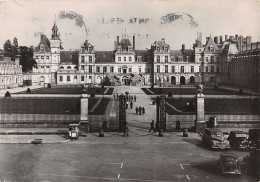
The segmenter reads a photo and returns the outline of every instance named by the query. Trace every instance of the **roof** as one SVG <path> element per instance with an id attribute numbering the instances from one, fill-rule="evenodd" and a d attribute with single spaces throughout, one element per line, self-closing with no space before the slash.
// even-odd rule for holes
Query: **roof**
<path id="1" fill-rule="evenodd" d="M 230 54 L 228 55 L 233 54 L 237 54 L 239 52 L 237 48 L 236 44 L 229 43 L 225 43 L 224 45 L 223 43 L 223 48 L 222 53 L 225 54 Z"/>
<path id="2" fill-rule="evenodd" d="M 123 50 L 129 49 L 128 48 L 128 46 L 132 46 L 130 40 L 128 39 L 122 39 L 119 44 L 120 47 L 121 45 L 122 49 Z"/>
<path id="3" fill-rule="evenodd" d="M 212 53 L 212 50 L 211 52 L 210 47 L 212 47 L 213 46 L 215 50 L 214 52 L 218 52 L 222 50 L 219 50 L 218 46 L 216 45 L 212 38 L 213 37 L 209 37 L 207 42 L 206 43 L 205 47 L 204 48 L 203 53 Z"/>
<path id="4" fill-rule="evenodd" d="M 149 59 L 148 58 L 149 54 L 147 50 L 135 50 L 136 57 L 139 56 L 141 56 L 142 60 L 142 62 L 148 62 Z"/>
<path id="5" fill-rule="evenodd" d="M 170 56 L 175 57 L 183 57 L 184 59 L 184 61 L 192 62 L 194 59 L 193 60 L 194 55 L 194 51 L 191 49 L 185 49 L 185 51 L 183 54 L 182 50 L 170 50 Z M 189 56 L 189 58 L 188 58 L 189 60 L 186 60 L 187 56 Z"/>
<path id="6" fill-rule="evenodd" d="M 61 51 L 60 54 L 60 59 L 61 63 L 70 62 L 72 63 L 70 64 L 78 64 L 79 51 Z"/>
<path id="7" fill-rule="evenodd" d="M 96 58 L 95 62 L 98 63 L 104 63 L 111 62 L 115 62 L 115 60 L 114 51 L 96 51 L 95 54 L 95 58 Z"/>
<path id="8" fill-rule="evenodd" d="M 35 52 L 39 52 L 40 50 L 40 46 L 43 45 L 44 45 L 45 49 L 45 52 L 50 52 L 51 51 L 50 46 L 50 42 L 48 38 L 44 35 L 42 33 L 40 43 L 38 45 L 35 49 Z"/>

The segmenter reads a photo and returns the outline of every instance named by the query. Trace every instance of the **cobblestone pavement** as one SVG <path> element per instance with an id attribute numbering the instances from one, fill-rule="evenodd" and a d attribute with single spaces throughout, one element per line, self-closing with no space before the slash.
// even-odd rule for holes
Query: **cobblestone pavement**
<path id="1" fill-rule="evenodd" d="M 64 143 L 70 141 L 65 137 L 67 136 L 57 135 L 0 135 L 0 143 L 3 144 L 30 144 L 32 141 L 37 140 L 41 140 L 43 144 L 60 143 Z"/>

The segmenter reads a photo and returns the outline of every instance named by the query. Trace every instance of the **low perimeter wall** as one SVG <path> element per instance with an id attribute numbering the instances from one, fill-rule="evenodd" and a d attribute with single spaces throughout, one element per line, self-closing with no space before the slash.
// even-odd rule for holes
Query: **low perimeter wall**
<path id="1" fill-rule="evenodd" d="M 260 127 L 260 115 L 215 115 L 217 120 L 218 126 L 229 127 L 247 127 L 245 128 L 254 127 Z M 176 128 L 176 122 L 179 121 L 180 123 L 180 128 L 190 128 L 196 125 L 194 122 L 196 119 L 196 115 L 168 115 L 167 113 L 167 129 L 171 129 Z M 212 115 L 205 115 L 205 121 L 208 121 L 209 119 Z"/>

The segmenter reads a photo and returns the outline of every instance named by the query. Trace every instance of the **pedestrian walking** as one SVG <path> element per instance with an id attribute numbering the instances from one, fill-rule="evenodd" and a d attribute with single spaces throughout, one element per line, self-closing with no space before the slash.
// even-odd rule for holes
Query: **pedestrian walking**
<path id="1" fill-rule="evenodd" d="M 139 113 L 141 116 L 142 112 L 142 107 L 140 105 L 139 109 Z"/>
<path id="2" fill-rule="evenodd" d="M 136 116 L 138 113 L 138 107 L 136 107 L 135 111 L 136 109 Z"/>
<path id="3" fill-rule="evenodd" d="M 134 97 L 134 102 L 136 102 L 136 94 Z"/>
<path id="4" fill-rule="evenodd" d="M 151 123 L 150 124 L 150 128 L 149 133 L 153 130 L 155 134 L 155 125 L 154 127 L 155 124 L 153 119 Z"/>
<path id="5" fill-rule="evenodd" d="M 131 110 L 133 107 L 133 102 L 131 100 L 130 105 Z"/>
<path id="6" fill-rule="evenodd" d="M 145 113 L 145 109 L 146 108 L 142 107 L 142 112 L 143 116 Z"/>

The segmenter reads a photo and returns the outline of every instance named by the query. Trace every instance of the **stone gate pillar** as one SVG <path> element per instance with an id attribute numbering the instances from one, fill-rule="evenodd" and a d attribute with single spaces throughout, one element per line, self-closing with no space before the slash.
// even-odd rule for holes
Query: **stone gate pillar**
<path id="1" fill-rule="evenodd" d="M 199 132 L 203 130 L 204 128 L 205 130 L 206 124 L 204 110 L 204 95 L 201 93 L 197 93 L 196 97 L 197 103 L 196 119 L 195 126 L 196 128 L 196 132 Z"/>
<path id="2" fill-rule="evenodd" d="M 88 103 L 89 95 L 85 93 L 84 92 L 81 96 L 80 101 L 80 107 L 81 105 L 80 109 L 81 107 L 80 112 L 80 125 L 81 125 L 85 128 L 86 132 L 89 132 L 89 127 L 88 112 Z"/>
<path id="3" fill-rule="evenodd" d="M 161 95 L 157 97 L 156 114 L 156 121 L 157 121 L 159 125 L 159 129 L 165 132 L 166 130 L 166 97 L 165 95 Z"/>
<path id="4" fill-rule="evenodd" d="M 125 94 L 124 96 L 123 94 L 119 96 L 119 130 L 120 132 L 124 132 L 126 127 L 126 101 Z"/>

